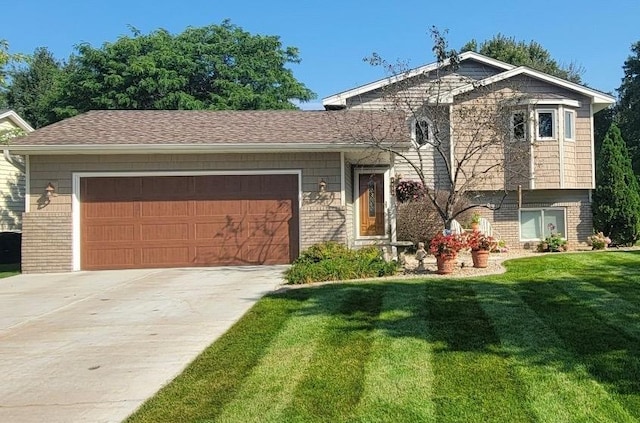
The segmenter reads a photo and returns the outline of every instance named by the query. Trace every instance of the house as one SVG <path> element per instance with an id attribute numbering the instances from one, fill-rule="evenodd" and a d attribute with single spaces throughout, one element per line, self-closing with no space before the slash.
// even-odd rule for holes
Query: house
<path id="1" fill-rule="evenodd" d="M 501 206 L 482 209 L 494 228 L 511 246 L 527 247 L 553 226 L 573 244 L 584 242 L 592 230 L 590 196 L 594 183 L 592 114 L 614 102 L 612 96 L 523 67 L 516 67 L 473 53 L 463 53 L 457 66 L 445 63 L 431 64 L 323 99 L 326 111 L 93 111 L 50 125 L 12 142 L 7 154 L 24 157 L 27 176 L 26 208 L 23 223 L 23 272 L 36 272 L 154 267 L 291 263 L 306 246 L 330 239 L 354 247 L 370 244 L 389 245 L 396 240 L 393 189 L 398 180 L 419 177 L 435 188 L 447 190 L 451 175 L 460 174 L 455 183 L 464 183 L 481 203 Z M 471 168 L 447 166 L 467 154 L 473 140 L 491 139 L 481 154 L 472 154 Z M 482 111 L 484 124 L 459 114 L 467 110 Z M 498 119 L 484 111 L 506 107 L 509 117 Z M 509 141 L 492 142 L 502 125 Z M 520 167 L 492 165 L 497 163 L 518 163 Z"/>
<path id="2" fill-rule="evenodd" d="M 22 162 L 18 157 L 15 161 L 3 156 L 0 159 L 0 232 L 19 232 L 21 229 L 21 220 L 24 209 L 24 166 Z M 0 141 L 4 141 L 9 138 L 22 132 L 27 133 L 32 132 L 33 128 L 16 113 L 11 110 L 0 109 Z"/>
<path id="3" fill-rule="evenodd" d="M 396 180 L 419 180 L 434 192 L 434 197 L 445 203 L 463 192 L 478 212 L 491 222 L 495 234 L 513 248 L 534 248 L 541 239 L 553 233 L 561 234 L 572 248 L 585 244 L 588 236 L 593 233 L 591 195 L 595 185 L 595 163 L 593 114 L 615 103 L 613 96 L 522 66 L 518 67 L 472 52 L 459 54 L 455 63 L 451 59 L 398 73 L 390 77 L 325 98 L 323 104 L 328 110 L 401 110 L 405 112 L 412 132 L 412 148 L 394 155 L 392 170 Z M 347 158 L 345 166 L 358 169 L 359 164 Z M 354 172 L 356 180 L 363 177 Z"/>

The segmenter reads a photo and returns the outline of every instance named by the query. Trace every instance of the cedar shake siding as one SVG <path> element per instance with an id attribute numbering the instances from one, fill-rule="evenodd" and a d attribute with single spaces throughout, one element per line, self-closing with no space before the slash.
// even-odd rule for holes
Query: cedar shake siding
<path id="1" fill-rule="evenodd" d="M 517 77 L 458 96 L 453 106 L 453 126 L 456 157 L 461 157 L 470 144 L 481 142 L 486 139 L 499 138 L 503 140 L 468 162 L 469 167 L 475 166 L 479 169 L 484 169 L 498 162 L 515 160 L 505 165 L 505 169 L 497 169 L 473 187 L 479 189 L 514 189 L 519 185 L 536 189 L 592 189 L 592 161 L 590 103 L 589 99 L 560 87 L 528 77 Z M 528 138 L 534 142 L 531 151 L 528 142 L 511 142 L 509 125 L 500 122 L 509 122 L 511 111 L 523 111 L 528 117 Z M 536 132 L 537 112 L 542 110 L 554 112 L 554 139 L 538 139 Z M 564 139 L 564 111 L 575 112 L 575 134 L 572 140 Z M 518 104 L 513 106 L 502 106 L 512 98 L 518 98 Z M 566 100 L 577 102 L 581 107 L 561 104 Z M 508 174 L 509 166 L 514 175 Z M 533 175 L 530 169 L 533 162 Z"/>
<path id="2" fill-rule="evenodd" d="M 406 101 L 415 106 L 423 104 L 428 96 L 432 96 L 437 92 L 443 93 L 474 81 L 480 80 L 495 75 L 500 72 L 498 68 L 472 60 L 467 60 L 461 63 L 455 71 L 440 71 L 440 75 L 435 72 L 423 74 L 401 81 L 398 86 L 388 86 L 346 99 L 346 106 L 350 109 L 361 109 L 378 110 L 386 108 L 403 107 L 398 104 Z M 437 88 L 435 82 L 439 75 L 441 82 Z"/>

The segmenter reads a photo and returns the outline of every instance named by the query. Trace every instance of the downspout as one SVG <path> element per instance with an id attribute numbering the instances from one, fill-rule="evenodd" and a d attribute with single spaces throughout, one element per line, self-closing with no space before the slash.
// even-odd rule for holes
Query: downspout
<path id="1" fill-rule="evenodd" d="M 13 166 L 20 171 L 20 172 L 25 173 L 26 169 L 24 163 L 21 163 L 21 161 L 15 157 L 11 155 L 10 151 L 7 149 L 3 149 L 3 151 L 4 159 Z"/>
<path id="2" fill-rule="evenodd" d="M 535 157 L 535 142 L 537 131 L 537 120 L 535 114 L 535 110 L 528 106 L 529 121 L 533 124 L 528 125 L 529 131 L 529 140 L 530 147 L 529 151 L 530 159 L 529 190 L 535 189 L 535 175 L 536 177 L 535 168 L 536 164 Z"/>
<path id="3" fill-rule="evenodd" d="M 452 189 L 456 188 L 453 186 L 456 172 L 455 165 L 454 137 L 453 125 L 450 123 L 453 118 L 453 103 L 449 107 L 449 137 L 450 159 L 450 173 L 449 177 L 452 184 Z"/>

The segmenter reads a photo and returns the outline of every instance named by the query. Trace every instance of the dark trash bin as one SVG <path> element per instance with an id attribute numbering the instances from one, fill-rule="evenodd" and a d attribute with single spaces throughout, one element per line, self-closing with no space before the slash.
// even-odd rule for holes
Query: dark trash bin
<path id="1" fill-rule="evenodd" d="M 0 264 L 15 264 L 21 262 L 21 240 L 22 234 L 15 232 L 0 232 Z"/>

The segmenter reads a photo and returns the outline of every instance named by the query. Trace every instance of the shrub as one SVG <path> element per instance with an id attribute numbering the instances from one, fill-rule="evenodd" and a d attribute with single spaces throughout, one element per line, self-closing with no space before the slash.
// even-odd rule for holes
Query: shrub
<path id="1" fill-rule="evenodd" d="M 605 137 L 601 148 L 596 170 L 596 187 L 593 197 L 593 210 L 594 228 L 607 234 L 616 245 L 634 245 L 640 238 L 640 190 L 636 176 L 634 175 L 628 150 L 619 130 L 616 125 L 612 124 Z"/>
<path id="2" fill-rule="evenodd" d="M 396 222 L 397 240 L 410 241 L 415 245 L 422 241 L 426 244 L 439 233 L 441 233 L 444 225 L 442 219 L 431 202 L 427 198 L 423 198 L 417 201 L 411 201 L 397 204 L 396 213 Z M 470 217 L 471 211 L 466 211 L 457 216 L 455 220 L 462 221 L 467 221 Z M 458 201 L 457 210 L 467 207 L 468 203 L 465 201 Z M 444 202 L 445 193 L 444 192 L 442 202 Z"/>
<path id="3" fill-rule="evenodd" d="M 385 262 L 380 250 L 376 247 L 367 247 L 357 250 L 352 250 L 341 244 L 330 242 L 316 244 L 303 251 L 299 258 L 295 260 L 290 269 L 286 271 L 285 278 L 289 284 L 301 284 L 315 282 L 338 280 L 355 279 L 393 275 L 397 269 L 397 262 Z"/>
<path id="4" fill-rule="evenodd" d="M 587 240 L 589 245 L 595 250 L 601 250 L 607 248 L 610 243 L 611 245 L 611 239 L 603 234 L 604 233 L 600 232 L 599 233 L 589 236 Z"/>

